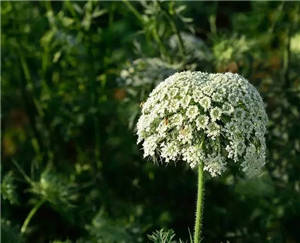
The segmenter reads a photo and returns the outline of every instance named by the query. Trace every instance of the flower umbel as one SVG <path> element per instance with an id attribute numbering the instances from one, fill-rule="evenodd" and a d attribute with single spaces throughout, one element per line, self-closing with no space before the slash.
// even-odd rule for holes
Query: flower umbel
<path id="1" fill-rule="evenodd" d="M 159 156 L 167 162 L 181 160 L 186 162 L 192 167 L 196 167 L 202 160 L 204 169 L 214 176 L 221 175 L 226 169 L 229 163 L 239 163 L 242 171 L 251 176 L 259 173 L 265 162 L 265 152 L 266 148 L 264 136 L 268 119 L 264 107 L 263 101 L 256 89 L 246 79 L 239 75 L 230 73 L 218 74 L 212 74 L 186 71 L 174 74 L 161 83 L 154 89 L 145 103 L 137 126 L 138 142 L 143 141 L 144 156 Z"/>

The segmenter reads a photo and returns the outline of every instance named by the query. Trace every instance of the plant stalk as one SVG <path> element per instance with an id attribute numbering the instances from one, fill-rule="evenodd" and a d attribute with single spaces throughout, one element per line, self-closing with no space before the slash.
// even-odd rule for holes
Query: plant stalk
<path id="1" fill-rule="evenodd" d="M 160 2 L 158 2 L 160 6 L 167 18 L 170 24 L 173 31 L 176 35 L 178 40 L 179 46 L 179 50 L 183 58 L 184 58 L 186 53 L 184 43 L 181 36 L 180 32 L 177 27 L 174 20 L 173 16 L 167 11 L 169 10 L 165 10 L 162 6 Z"/>
<path id="2" fill-rule="evenodd" d="M 204 188 L 203 166 L 203 163 L 202 160 L 199 164 L 198 169 L 198 187 L 197 196 L 196 215 L 194 233 L 194 242 L 192 243 L 199 243 L 201 240 L 202 223 L 203 207 Z"/>
<path id="3" fill-rule="evenodd" d="M 122 0 L 124 3 L 129 9 L 139 20 L 142 24 L 144 24 L 144 20 L 142 16 L 136 8 L 129 2 L 131 1 L 126 0 Z"/>
<path id="4" fill-rule="evenodd" d="M 25 233 L 27 229 L 27 227 L 32 218 L 38 210 L 45 202 L 45 200 L 43 199 L 39 201 L 32 209 L 26 218 L 21 228 L 21 233 Z"/>

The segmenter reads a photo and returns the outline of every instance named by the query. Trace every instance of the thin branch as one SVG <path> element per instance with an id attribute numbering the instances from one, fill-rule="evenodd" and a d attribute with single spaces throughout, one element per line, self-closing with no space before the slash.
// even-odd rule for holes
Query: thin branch
<path id="1" fill-rule="evenodd" d="M 124 3 L 128 8 L 139 20 L 142 24 L 144 24 L 144 20 L 142 16 L 131 3 L 127 0 L 122 0 Z"/>
<path id="2" fill-rule="evenodd" d="M 43 199 L 39 201 L 32 209 L 26 218 L 21 228 L 21 233 L 25 233 L 30 222 L 32 218 L 36 213 L 41 206 L 47 201 Z"/>

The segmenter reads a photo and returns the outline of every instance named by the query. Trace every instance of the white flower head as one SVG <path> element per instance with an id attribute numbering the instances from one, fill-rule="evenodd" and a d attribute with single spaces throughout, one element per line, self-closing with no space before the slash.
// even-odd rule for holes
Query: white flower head
<path id="1" fill-rule="evenodd" d="M 186 144 L 186 143 L 190 144 L 192 143 L 193 135 L 193 131 L 191 126 L 186 126 L 181 129 L 180 129 L 178 137 L 178 141 L 182 144 Z"/>
<path id="2" fill-rule="evenodd" d="M 179 100 L 173 99 L 171 100 L 170 101 L 167 109 L 171 112 L 176 112 L 180 107 L 180 103 L 177 101 Z"/>
<path id="3" fill-rule="evenodd" d="M 178 147 L 175 141 L 168 143 L 163 143 L 161 146 L 161 155 L 164 159 L 165 157 L 166 162 L 169 162 L 171 160 L 175 161 L 178 154 Z"/>
<path id="4" fill-rule="evenodd" d="M 223 100 L 223 95 L 217 92 L 212 95 L 212 100 L 216 102 L 222 102 Z"/>
<path id="5" fill-rule="evenodd" d="M 224 157 L 223 159 L 220 155 L 216 156 L 211 156 L 209 155 L 207 159 L 209 162 L 204 165 L 204 170 L 208 171 L 212 176 L 217 176 L 222 174 L 226 169 L 226 164 L 224 162 Z"/>
<path id="6" fill-rule="evenodd" d="M 198 107 L 195 105 L 191 105 L 193 106 L 189 106 L 187 109 L 187 110 L 186 114 L 187 116 L 190 120 L 194 120 L 197 116 L 199 112 L 198 111 Z"/>
<path id="7" fill-rule="evenodd" d="M 245 116 L 245 112 L 244 109 L 240 108 L 236 109 L 235 108 L 234 114 L 234 118 L 237 120 L 243 120 Z"/>
<path id="8" fill-rule="evenodd" d="M 166 119 L 165 120 L 161 120 L 157 128 L 156 129 L 156 130 L 158 134 L 158 135 L 163 136 L 164 136 L 164 135 L 166 132 L 168 128 L 168 123 Z"/>
<path id="9" fill-rule="evenodd" d="M 179 128 L 180 127 L 182 126 L 183 120 L 183 116 L 179 113 L 180 114 L 176 114 L 172 116 L 170 120 L 171 126 L 175 126 Z"/>
<path id="10" fill-rule="evenodd" d="M 268 121 L 263 102 L 257 90 L 244 78 L 239 75 L 230 73 L 218 74 L 211 74 L 200 72 L 191 72 L 187 71 L 174 74 L 158 85 L 151 93 L 143 106 L 142 113 L 137 124 L 138 143 L 143 141 L 144 156 L 160 156 L 165 162 L 183 160 L 192 167 L 196 167 L 201 160 L 204 164 L 204 169 L 213 176 L 221 175 L 228 167 L 229 163 L 238 163 L 242 171 L 251 176 L 257 174 L 265 164 L 265 154 L 266 150 L 265 139 L 266 125 Z"/>
<path id="11" fill-rule="evenodd" d="M 194 101 L 198 103 L 203 96 L 203 92 L 201 90 L 195 89 L 193 91 L 193 97 Z"/>
<path id="12" fill-rule="evenodd" d="M 211 105 L 211 99 L 209 97 L 205 97 L 203 98 L 199 101 L 200 105 L 204 108 L 205 111 L 209 109 Z"/>
<path id="13" fill-rule="evenodd" d="M 222 110 L 218 107 L 216 107 L 210 110 L 210 116 L 212 121 L 215 121 L 220 119 L 222 114 Z"/>
<path id="14" fill-rule="evenodd" d="M 230 115 L 234 110 L 233 106 L 229 103 L 228 104 L 227 102 L 223 104 L 222 107 L 222 112 L 225 114 Z"/>
<path id="15" fill-rule="evenodd" d="M 207 130 L 207 135 L 208 137 L 212 137 L 212 139 L 213 139 L 218 136 L 219 136 L 220 132 L 220 126 L 216 123 L 209 123 Z"/>
<path id="16" fill-rule="evenodd" d="M 170 89 L 169 93 L 169 97 L 172 98 L 176 97 L 177 93 L 178 95 L 179 90 L 177 88 L 174 88 Z"/>
<path id="17" fill-rule="evenodd" d="M 156 147 L 157 147 L 157 137 L 155 135 L 151 135 L 153 136 L 150 136 L 144 140 L 143 145 L 144 153 L 144 157 L 150 156 L 154 156 Z"/>
<path id="18" fill-rule="evenodd" d="M 201 115 L 197 118 L 196 122 L 196 126 L 197 130 L 204 129 L 207 127 L 209 120 L 209 118 L 205 115 Z"/>
<path id="19" fill-rule="evenodd" d="M 192 97 L 188 95 L 185 95 L 181 100 L 181 104 L 183 108 L 187 108 L 189 105 Z"/>

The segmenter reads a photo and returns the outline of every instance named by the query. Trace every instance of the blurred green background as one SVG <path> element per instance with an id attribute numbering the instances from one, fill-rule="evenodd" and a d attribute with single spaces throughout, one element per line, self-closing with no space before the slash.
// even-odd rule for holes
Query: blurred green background
<path id="1" fill-rule="evenodd" d="M 3 243 L 82 242 L 149 242 L 147 235 L 160 228 L 173 229 L 176 233 L 176 241 L 180 238 L 186 243 L 189 238 L 189 230 L 193 231 L 196 189 L 196 172 L 179 163 L 175 166 L 158 166 L 142 157 L 141 147 L 136 145 L 135 126 L 140 106 L 155 85 L 176 71 L 193 70 L 212 72 L 238 72 L 247 78 L 262 93 L 270 121 L 267 136 L 268 155 L 266 168 L 261 176 L 251 180 L 229 173 L 213 180 L 207 176 L 204 213 L 204 242 L 284 242 L 293 243 L 300 242 L 300 85 L 300 2 L 174 2 L 170 1 L 132 2 L 117 2 L 88 1 L 76 2 L 69 1 L 59 2 L 1 2 L 1 8 L 2 134 L 2 174 L 1 189 L 2 209 L 1 226 Z"/>

